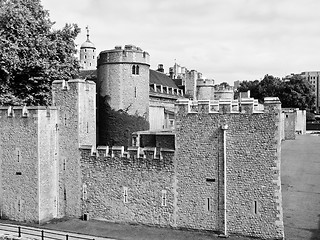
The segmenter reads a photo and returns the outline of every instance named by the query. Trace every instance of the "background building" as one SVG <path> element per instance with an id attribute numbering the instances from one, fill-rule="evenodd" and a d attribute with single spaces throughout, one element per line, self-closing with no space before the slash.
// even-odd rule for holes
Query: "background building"
<path id="1" fill-rule="evenodd" d="M 303 77 L 307 80 L 308 80 L 311 85 L 313 86 L 314 90 L 314 91 L 316 98 L 315 102 L 316 112 L 319 113 L 320 111 L 319 107 L 320 107 L 320 71 L 306 71 L 299 74 Z"/>
<path id="2" fill-rule="evenodd" d="M 97 65 L 96 53 L 96 49 L 94 45 L 89 39 L 89 30 L 87 26 L 87 40 L 81 45 L 80 50 L 80 65 L 82 70 L 95 70 Z"/>

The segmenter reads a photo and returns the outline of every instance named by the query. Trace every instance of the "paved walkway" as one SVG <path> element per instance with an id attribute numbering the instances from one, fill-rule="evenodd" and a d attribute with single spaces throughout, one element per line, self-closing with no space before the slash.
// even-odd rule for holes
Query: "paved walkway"
<path id="1" fill-rule="evenodd" d="M 282 144 L 282 190 L 284 214 L 285 236 L 288 240 L 320 240 L 320 136 L 311 134 L 306 135 L 297 135 L 296 140 L 284 141 Z"/>
<path id="2" fill-rule="evenodd" d="M 102 240 L 106 239 L 127 240 L 222 240 L 217 235 L 211 232 L 199 231 L 181 230 L 165 228 L 152 227 L 140 225 L 119 224 L 101 221 L 89 220 L 91 221 L 83 221 L 76 219 L 72 219 L 70 220 L 51 223 L 39 227 L 46 232 L 55 230 L 53 231 L 63 234 L 63 237 L 58 239 L 66 240 L 65 234 L 68 233 L 69 237 L 68 240 L 74 240 L 76 239 L 71 237 L 76 235 L 80 236 L 85 233 L 86 234 L 81 236 L 87 239 L 79 239 L 82 240 Z M 228 240 L 253 240 L 251 238 L 232 236 Z M 46 233 L 45 236 L 49 236 Z M 22 236 L 26 236 L 23 233 Z M 102 236 L 100 237 L 94 237 L 96 236 Z M 1 229 L 0 234 L 1 236 Z"/>
<path id="3" fill-rule="evenodd" d="M 24 226 L 12 224 L 4 223 L 0 223 L 0 236 L 2 235 L 6 235 L 15 237 L 19 237 L 31 239 L 42 239 L 65 240 L 116 240 L 112 238 L 96 237 L 98 236 L 88 235 L 84 233 L 86 232 L 80 231 L 78 233 L 67 231 L 62 231 L 55 229 L 40 228 L 36 227 Z"/>

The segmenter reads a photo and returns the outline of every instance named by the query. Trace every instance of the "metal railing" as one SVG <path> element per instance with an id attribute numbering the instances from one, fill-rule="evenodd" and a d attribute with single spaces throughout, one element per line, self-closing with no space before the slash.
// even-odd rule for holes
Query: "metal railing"
<path id="1" fill-rule="evenodd" d="M 18 237 L 22 237 L 27 236 L 25 237 L 30 237 L 30 236 L 39 238 L 42 240 L 48 239 L 57 240 L 70 240 L 70 238 L 74 239 L 87 240 L 95 240 L 95 238 L 76 236 L 79 235 L 85 235 L 83 234 L 75 234 L 77 233 L 71 234 L 64 234 L 55 232 L 48 230 L 39 229 L 23 226 L 18 226 L 6 224 L 1 224 L 0 222 L 0 230 L 11 233 L 16 234 L 17 234 Z"/>

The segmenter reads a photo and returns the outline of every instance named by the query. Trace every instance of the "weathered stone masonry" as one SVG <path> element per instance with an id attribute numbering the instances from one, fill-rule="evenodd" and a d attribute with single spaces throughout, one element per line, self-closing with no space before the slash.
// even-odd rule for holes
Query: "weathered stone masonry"
<path id="1" fill-rule="evenodd" d="M 146 158 L 141 158 L 137 157 L 138 154 L 137 149 L 132 148 L 129 152 L 129 157 L 122 157 L 120 151 L 112 151 L 114 156 L 112 157 L 105 151 L 98 150 L 98 157 L 92 154 L 91 148 L 82 147 L 82 157 L 81 161 L 83 192 L 82 201 L 82 210 L 84 214 L 87 213 L 93 218 L 102 218 L 110 221 L 117 222 L 140 223 L 152 225 L 170 226 L 174 225 L 173 218 L 174 203 L 173 180 L 174 169 L 173 160 L 174 152 L 168 149 L 162 150 L 161 159 L 153 159 L 154 153 L 153 149 L 145 149 Z M 124 194 L 124 188 L 128 191 Z M 127 202 L 123 199 L 126 198 Z"/>
<path id="2" fill-rule="evenodd" d="M 20 221 L 44 222 L 53 218 L 68 216 L 74 216 L 79 217 L 81 213 L 80 204 L 81 200 L 80 167 L 80 157 L 79 146 L 85 144 L 96 145 L 95 84 L 89 81 L 79 80 L 72 80 L 68 81 L 53 81 L 53 107 L 0 107 L 0 217 Z"/>
<path id="3" fill-rule="evenodd" d="M 281 104 L 278 99 L 266 98 L 264 111 L 255 111 L 254 102 L 249 100 L 241 105 L 241 113 L 236 102 L 223 100 L 219 102 L 201 101 L 195 102 L 181 101 L 177 103 L 175 150 L 161 149 L 159 155 L 157 147 L 129 148 L 126 153 L 122 147 L 99 147 L 96 157 L 91 149 L 82 148 L 82 157 L 81 161 L 83 192 L 82 211 L 94 218 L 103 218 L 109 221 L 139 223 L 195 229 L 209 230 L 231 234 L 237 234 L 265 238 L 283 238 L 283 230 L 280 173 L 280 118 Z M 166 191 L 166 207 L 161 206 L 162 190 Z M 124 203 L 124 188 L 127 189 L 128 202 Z M 149 135 L 143 142 L 147 145 L 151 143 Z"/>
<path id="4" fill-rule="evenodd" d="M 243 107 L 244 112 L 230 111 L 224 114 L 219 113 L 225 108 L 232 109 L 226 105 L 214 110 L 215 106 L 201 102 L 194 104 L 187 102 L 180 102 L 176 118 L 176 144 L 178 190 L 178 211 L 177 226 L 218 230 L 223 230 L 224 224 L 224 198 L 222 189 L 225 185 L 222 174 L 226 174 L 226 215 L 227 232 L 267 238 L 283 238 L 283 231 L 280 180 L 280 118 L 281 102 L 272 102 L 273 99 L 266 99 L 264 112 L 255 112 L 252 107 Z M 226 172 L 223 172 L 223 140 L 226 144 Z M 224 141 L 222 127 L 227 125 L 226 136 Z M 210 204 L 205 211 L 202 210 L 206 204 Z"/>

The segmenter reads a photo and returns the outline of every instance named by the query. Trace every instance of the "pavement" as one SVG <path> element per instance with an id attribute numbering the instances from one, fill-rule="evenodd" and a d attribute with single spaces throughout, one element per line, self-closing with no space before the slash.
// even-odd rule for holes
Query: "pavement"
<path id="1" fill-rule="evenodd" d="M 307 134 L 305 135 L 296 135 L 296 140 L 287 140 L 282 143 L 282 157 L 281 170 L 282 192 L 284 215 L 285 238 L 289 240 L 320 240 L 320 138 L 319 134 Z"/>
<path id="2" fill-rule="evenodd" d="M 45 239 L 49 239 L 45 237 L 53 237 L 57 239 L 66 240 L 66 234 L 68 234 L 68 240 L 74 240 L 80 237 L 83 240 L 109 240 L 113 239 L 118 240 L 195 240 L 193 239 L 202 240 L 221 240 L 221 238 L 215 233 L 207 231 L 202 231 L 182 230 L 167 228 L 154 227 L 142 225 L 120 224 L 96 220 L 84 221 L 77 219 L 65 219 L 63 220 L 54 221 L 43 225 L 29 224 L 26 227 L 22 225 L 22 237 L 32 237 L 36 239 L 41 239 L 41 230 L 44 230 Z M 37 230 L 38 237 L 26 234 L 25 228 Z M 228 240 L 253 240 L 251 238 L 236 236 L 230 236 Z M 3 224 L 8 224 L 15 226 L 13 221 L 11 222 L 0 220 L 0 237 L 3 228 Z M 61 234 L 57 237 L 51 232 Z M 19 236 L 16 229 L 14 236 Z M 29 226 L 33 225 L 33 227 Z"/>
<path id="3" fill-rule="evenodd" d="M 282 143 L 282 156 L 281 171 L 285 234 L 285 238 L 289 240 L 320 240 L 320 138 L 319 134 L 308 134 L 306 135 L 297 135 L 295 140 L 287 140 Z M 82 237 L 85 240 L 95 239 L 96 240 L 112 239 L 123 240 L 148 240 L 152 239 L 159 240 L 210 240 L 221 239 L 215 233 L 203 231 L 180 230 L 167 228 L 152 227 L 140 225 L 120 224 L 94 220 L 86 221 L 82 221 L 78 219 L 66 219 L 52 221 L 44 225 L 27 225 L 44 231 L 45 235 L 51 232 L 60 233 L 62 237 L 58 239 L 66 239 L 65 235 L 68 234 L 70 240 L 74 236 Z M 248 240 L 253 238 L 231 236 L 227 239 L 234 240 Z M 0 230 L 3 223 L 9 224 L 11 222 L 0 221 Z"/>

